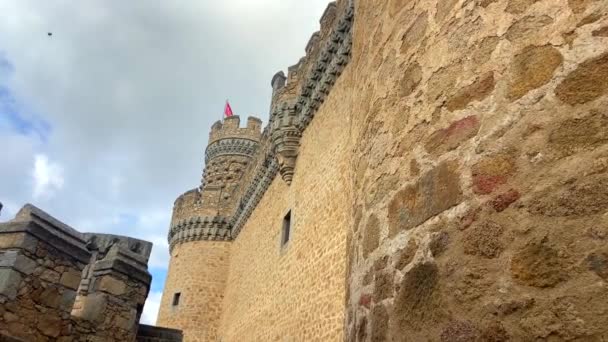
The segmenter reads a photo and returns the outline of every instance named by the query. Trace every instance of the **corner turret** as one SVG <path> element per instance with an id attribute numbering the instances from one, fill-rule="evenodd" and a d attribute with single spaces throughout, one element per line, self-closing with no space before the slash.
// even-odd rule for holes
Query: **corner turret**
<path id="1" fill-rule="evenodd" d="M 234 211 L 238 200 L 235 191 L 242 181 L 242 177 L 259 148 L 261 137 L 262 120 L 249 116 L 245 127 L 240 127 L 240 117 L 232 116 L 212 124 L 209 136 L 209 143 L 205 151 L 205 165 L 200 186 L 179 196 L 174 203 L 172 220 L 168 236 L 171 255 L 170 265 L 157 323 L 167 326 L 178 327 L 186 332 L 186 336 L 197 336 L 206 341 L 216 340 L 222 301 L 221 294 L 225 285 L 225 278 L 228 268 L 229 253 L 232 237 L 230 217 Z M 194 314 L 206 325 L 195 324 L 192 319 Z M 194 289 L 206 288 L 204 294 Z M 199 314 L 201 306 L 206 309 Z"/>
<path id="2" fill-rule="evenodd" d="M 230 240 L 230 226 L 227 218 L 236 206 L 235 189 L 239 186 L 242 176 L 259 147 L 261 136 L 262 121 L 255 117 L 248 117 L 246 127 L 240 127 L 240 116 L 232 116 L 212 124 L 209 136 L 209 143 L 205 151 L 205 166 L 199 187 L 188 191 L 178 197 L 174 203 L 172 220 L 168 238 L 171 251 L 178 244 L 194 241 L 205 240 Z"/>

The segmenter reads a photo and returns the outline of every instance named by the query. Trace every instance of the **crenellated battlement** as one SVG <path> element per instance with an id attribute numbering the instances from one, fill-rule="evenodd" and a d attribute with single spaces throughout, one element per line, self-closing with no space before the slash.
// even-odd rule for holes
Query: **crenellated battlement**
<path id="1" fill-rule="evenodd" d="M 320 20 L 321 30 L 324 34 L 325 35 L 330 32 L 336 18 L 337 12 L 337 4 L 334 0 L 334 2 L 329 3 Z"/>
<path id="2" fill-rule="evenodd" d="M 174 203 L 173 209 L 173 213 L 171 221 L 171 227 L 177 222 L 182 221 L 190 217 L 197 212 L 200 207 L 201 203 L 201 197 L 199 189 L 195 188 L 184 193 L 177 198 Z"/>
<path id="3" fill-rule="evenodd" d="M 248 140 L 259 141 L 261 136 L 262 126 L 262 122 L 259 118 L 250 116 L 247 120 L 247 123 L 245 127 L 240 127 L 240 123 L 241 121 L 239 116 L 235 115 L 216 122 L 212 125 L 209 137 L 209 146 L 219 140 L 231 138 L 250 139 Z"/>

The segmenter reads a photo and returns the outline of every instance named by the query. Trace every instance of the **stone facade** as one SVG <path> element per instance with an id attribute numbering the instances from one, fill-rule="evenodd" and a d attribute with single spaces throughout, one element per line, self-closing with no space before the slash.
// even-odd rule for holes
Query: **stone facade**
<path id="1" fill-rule="evenodd" d="M 158 323 L 184 330 L 185 341 L 602 341 L 608 339 L 607 293 L 608 265 L 608 49 L 608 2 L 600 0 L 410 0 L 363 1 L 342 0 L 329 5 L 306 48 L 306 56 L 287 71 L 273 76 L 270 123 L 243 143 L 241 129 L 232 121 L 212 127 L 211 147 L 226 139 L 224 154 L 208 146 L 204 181 L 200 187 L 177 198 L 169 239 L 173 252 Z M 290 239 L 284 244 L 284 217 L 291 217 Z M 172 300 L 178 291 L 185 301 L 175 306 Z"/>
<path id="2" fill-rule="evenodd" d="M 176 245 L 171 252 L 171 261 L 166 281 L 159 314 L 158 325 L 177 328 L 184 331 L 186 341 L 212 341 L 217 340 L 219 323 L 222 311 L 223 294 L 227 278 L 231 244 L 226 241 L 194 241 Z M 179 304 L 174 306 L 174 296 L 180 293 Z"/>
<path id="3" fill-rule="evenodd" d="M 137 334 L 138 323 L 149 288 L 151 277 L 147 270 L 147 263 L 152 244 L 144 241 L 126 237 L 102 234 L 81 233 L 59 221 L 32 205 L 25 205 L 12 221 L 0 224 L 0 340 L 37 341 L 134 341 Z"/>

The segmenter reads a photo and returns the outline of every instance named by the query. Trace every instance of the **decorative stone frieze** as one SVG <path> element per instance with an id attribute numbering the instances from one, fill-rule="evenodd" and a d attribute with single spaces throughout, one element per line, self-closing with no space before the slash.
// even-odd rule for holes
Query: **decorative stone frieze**
<path id="1" fill-rule="evenodd" d="M 279 171 L 284 181 L 290 186 L 295 169 L 295 165 L 299 149 L 299 142 L 301 137 L 301 133 L 296 124 L 297 115 L 295 106 L 290 106 L 284 103 L 282 108 L 275 117 L 274 124 L 277 126 L 272 135 L 272 141 L 275 151 L 279 167 Z"/>
<path id="2" fill-rule="evenodd" d="M 237 155 L 250 157 L 254 156 L 257 150 L 259 143 L 256 141 L 248 139 L 241 139 L 236 138 L 232 139 L 225 139 L 217 141 L 207 147 L 205 155 L 205 161 L 207 162 L 212 159 L 219 156 L 232 155 Z"/>
<path id="3" fill-rule="evenodd" d="M 173 249 L 176 244 L 186 242 L 203 240 L 222 241 L 226 241 L 231 240 L 230 225 L 228 219 L 221 217 L 197 217 L 182 221 L 171 227 L 168 237 L 169 241 L 170 249 Z"/>
<path id="4" fill-rule="evenodd" d="M 318 58 L 313 64 L 308 77 L 303 84 L 298 98 L 296 104 L 296 109 L 299 115 L 298 127 L 302 132 L 306 128 L 323 102 L 350 59 L 352 44 L 352 28 L 354 13 L 354 4 L 352 1 L 347 7 L 343 14 L 338 21 Z"/>

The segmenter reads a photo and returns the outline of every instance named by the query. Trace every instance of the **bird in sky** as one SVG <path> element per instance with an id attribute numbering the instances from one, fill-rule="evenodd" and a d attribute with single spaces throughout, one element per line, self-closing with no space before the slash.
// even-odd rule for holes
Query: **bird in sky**
<path id="1" fill-rule="evenodd" d="M 52 32 L 48 32 L 47 34 L 48 36 L 52 36 L 53 33 Z"/>

